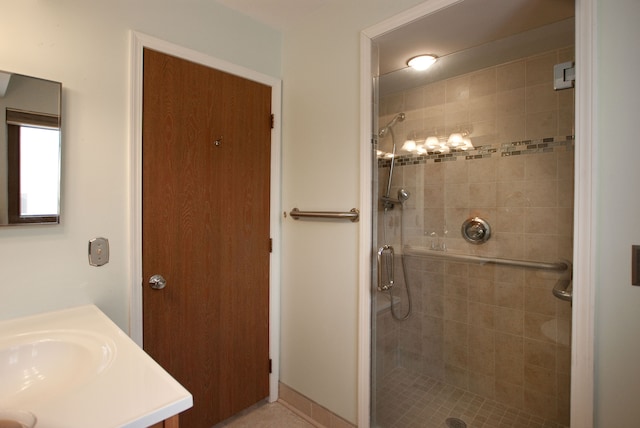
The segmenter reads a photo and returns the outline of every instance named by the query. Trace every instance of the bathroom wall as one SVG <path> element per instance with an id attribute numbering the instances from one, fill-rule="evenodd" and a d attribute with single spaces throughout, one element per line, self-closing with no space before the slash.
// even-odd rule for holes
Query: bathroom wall
<path id="1" fill-rule="evenodd" d="M 640 40 L 640 27 L 636 24 L 640 18 L 640 2 L 633 0 L 622 0 L 613 5 L 605 0 L 598 0 L 595 27 L 598 51 L 596 82 L 598 98 L 594 119 L 596 123 L 596 150 L 594 154 L 595 188 L 594 213 L 595 253 L 594 268 L 597 285 L 595 300 L 595 423 L 595 427 L 619 427 L 636 425 L 640 419 L 640 409 L 636 399 L 640 394 L 640 371 L 637 364 L 640 359 L 640 341 L 636 340 L 640 316 L 640 287 L 631 285 L 631 245 L 640 245 L 640 231 L 637 227 L 640 210 L 640 201 L 635 192 L 635 183 L 640 182 L 640 170 L 637 165 L 640 158 L 640 147 L 636 140 L 640 110 L 640 85 L 635 84 L 640 63 L 640 51 L 632 48 L 634 40 Z"/>
<path id="2" fill-rule="evenodd" d="M 552 262 L 572 259 L 573 213 L 573 102 L 574 90 L 553 91 L 553 64 L 573 60 L 573 48 L 566 48 L 503 64 L 386 97 L 380 100 L 381 123 L 386 123 L 396 112 L 405 111 L 406 119 L 396 127 L 397 144 L 401 145 L 407 135 L 438 132 L 442 135 L 468 128 L 475 150 L 417 156 L 402 151 L 395 168 L 392 195 L 402 186 L 413 195 L 404 205 L 384 214 L 380 206 L 378 233 L 379 244 L 392 243 L 399 252 L 401 219 L 403 215 L 405 244 L 442 251 L 523 260 Z M 568 425 L 570 404 L 571 304 L 553 297 L 552 289 L 562 274 L 518 268 L 450 262 L 408 256 L 406 263 L 409 284 L 413 299 L 413 315 L 405 322 L 392 321 L 389 312 L 379 314 L 378 376 L 383 376 L 396 366 L 405 367 L 504 404 Z M 484 244 L 476 245 L 466 242 L 459 231 L 463 221 L 477 215 L 491 224 L 491 238 Z M 397 260 L 399 312 L 407 310 L 401 266 Z M 386 187 L 389 160 L 379 159 L 381 188 Z M 391 137 L 381 140 L 379 149 L 390 152 Z M 385 231 L 388 242 L 382 242 Z"/>
<path id="3" fill-rule="evenodd" d="M 170 1 L 78 0 L 46 1 L 27 0 L 2 3 L 3 24 L 0 28 L 0 69 L 62 82 L 63 88 L 63 143 L 62 220 L 59 226 L 0 227 L 0 320 L 85 303 L 97 303 L 121 328 L 129 329 L 129 298 L 131 285 L 130 162 L 129 119 L 130 96 L 129 89 L 130 30 L 135 30 L 276 77 L 280 77 L 281 55 L 281 33 L 208 0 Z M 101 268 L 90 267 L 87 258 L 88 239 L 103 235 L 110 240 L 110 262 Z"/>
<path id="4" fill-rule="evenodd" d="M 360 31 L 421 2 L 417 0 L 328 1 L 284 31 L 283 46 L 283 157 L 282 210 L 287 213 L 294 207 L 304 210 L 348 211 L 358 207 L 364 215 L 371 215 L 368 207 L 359 206 L 360 192 L 369 192 L 359 186 L 360 138 L 359 117 L 360 83 Z M 348 222 L 314 221 L 296 221 L 283 215 L 282 266 L 282 304 L 281 382 L 351 422 L 356 422 L 357 407 L 358 287 L 358 225 Z"/>

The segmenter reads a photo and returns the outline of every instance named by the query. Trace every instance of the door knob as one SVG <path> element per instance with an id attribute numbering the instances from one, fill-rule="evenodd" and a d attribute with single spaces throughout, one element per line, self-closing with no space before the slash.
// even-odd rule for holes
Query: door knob
<path id="1" fill-rule="evenodd" d="M 151 287 L 152 288 L 158 290 L 163 289 L 166 285 L 166 281 L 163 277 L 162 275 L 156 274 L 149 279 L 149 283 Z"/>

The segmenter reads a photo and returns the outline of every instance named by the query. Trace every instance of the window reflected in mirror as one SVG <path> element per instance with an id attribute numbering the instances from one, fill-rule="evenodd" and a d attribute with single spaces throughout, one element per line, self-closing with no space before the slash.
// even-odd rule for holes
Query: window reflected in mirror
<path id="1" fill-rule="evenodd" d="M 17 159 L 9 164 L 9 223 L 57 222 L 59 213 L 59 204 L 60 144 L 60 131 L 56 128 L 37 127 L 28 125 L 9 125 L 9 150 Z"/>

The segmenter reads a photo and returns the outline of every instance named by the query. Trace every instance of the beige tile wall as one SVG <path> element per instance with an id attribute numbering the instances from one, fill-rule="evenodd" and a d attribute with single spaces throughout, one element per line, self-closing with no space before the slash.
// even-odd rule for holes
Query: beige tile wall
<path id="1" fill-rule="evenodd" d="M 471 129 L 474 144 L 480 145 L 574 134 L 573 90 L 553 91 L 553 64 L 573 60 L 573 46 L 482 70 L 392 95 L 379 100 L 380 124 L 387 123 L 397 112 L 406 112 L 406 120 L 396 125 L 396 134 L 400 140 L 412 132 L 446 135 L 462 127 Z M 379 142 L 379 150 L 391 152 L 391 138 L 386 138 Z"/>
<path id="2" fill-rule="evenodd" d="M 399 146 L 408 132 L 449 133 L 461 127 L 471 128 L 473 145 L 496 148 L 490 157 L 468 160 L 463 156 L 428 160 L 396 167 L 391 195 L 402 186 L 412 193 L 403 210 L 397 207 L 386 214 L 379 210 L 378 239 L 381 244 L 385 225 L 387 241 L 399 249 L 401 217 L 404 224 L 405 244 L 443 247 L 452 252 L 539 261 L 572 260 L 573 202 L 573 141 L 557 137 L 573 135 L 573 90 L 554 91 L 552 87 L 553 64 L 573 59 L 573 48 L 566 48 L 468 74 L 388 97 L 380 101 L 381 124 L 403 110 L 407 118 L 395 130 Z M 397 365 L 407 367 L 485 396 L 568 425 L 569 407 L 571 305 L 556 298 L 550 293 L 560 274 L 527 269 L 447 262 L 407 257 L 408 282 L 413 295 L 413 314 L 409 320 L 402 322 L 393 321 L 387 308 L 377 315 L 376 372 L 380 377 Z M 492 225 L 492 238 L 484 245 L 472 245 L 463 240 L 460 233 L 462 222 L 470 216 L 481 216 Z M 528 151 L 506 151 L 511 142 L 552 138 L 555 143 Z M 400 261 L 396 260 L 396 292 L 406 305 Z M 388 168 L 379 168 L 381 188 L 386 187 Z M 379 149 L 390 151 L 388 138 L 379 143 Z"/>

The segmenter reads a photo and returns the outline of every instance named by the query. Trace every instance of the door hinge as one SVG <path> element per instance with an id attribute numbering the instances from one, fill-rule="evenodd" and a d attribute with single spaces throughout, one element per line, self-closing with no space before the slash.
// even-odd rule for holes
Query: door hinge
<path id="1" fill-rule="evenodd" d="M 274 129 L 275 125 L 275 116 L 276 115 L 272 114 L 270 116 L 270 123 L 271 129 Z"/>
<path id="2" fill-rule="evenodd" d="M 273 242 L 272 238 L 269 238 L 269 252 L 272 253 L 273 251 Z"/>
<path id="3" fill-rule="evenodd" d="M 573 88 L 575 84 L 575 67 L 574 63 L 570 61 L 554 65 L 554 90 L 558 91 L 559 90 Z"/>
<path id="4" fill-rule="evenodd" d="M 272 372 L 272 359 L 269 359 L 268 366 L 270 375 Z"/>

